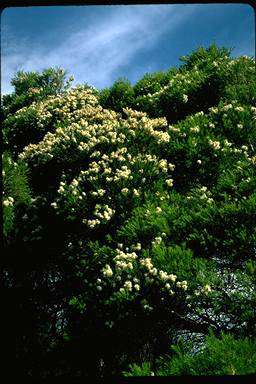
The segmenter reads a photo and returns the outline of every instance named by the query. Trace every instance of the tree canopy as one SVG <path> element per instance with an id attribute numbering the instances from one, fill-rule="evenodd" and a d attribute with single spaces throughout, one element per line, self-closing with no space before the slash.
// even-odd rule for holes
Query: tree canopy
<path id="1" fill-rule="evenodd" d="M 3 146 L 3 270 L 2 279 L 10 321 L 6 325 L 10 342 L 14 349 L 16 369 L 20 376 L 38 378 L 63 377 L 104 378 L 116 376 L 239 374 L 255 373 L 256 369 L 256 289 L 256 179 L 255 174 L 256 152 L 255 60 L 244 56 L 232 60 L 230 50 L 213 45 L 208 48 L 201 48 L 182 58 L 181 67 L 146 75 L 133 86 L 126 78 L 115 81 L 112 87 L 99 91 L 85 84 L 72 88 L 64 70 L 51 68 L 39 73 L 18 72 L 13 79 L 14 92 L 4 97 Z"/>

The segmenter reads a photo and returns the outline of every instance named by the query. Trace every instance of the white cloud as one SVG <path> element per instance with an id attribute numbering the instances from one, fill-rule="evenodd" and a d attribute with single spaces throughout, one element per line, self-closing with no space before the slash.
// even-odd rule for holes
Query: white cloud
<path id="1" fill-rule="evenodd" d="M 131 63 L 137 53 L 152 48 L 164 33 L 172 34 L 180 23 L 184 22 L 194 11 L 197 6 L 165 5 L 149 5 L 143 6 L 138 5 L 134 6 L 112 6 L 98 18 L 91 24 L 68 25 L 69 37 L 57 46 L 39 46 L 33 49 L 27 40 L 16 42 L 8 40 L 8 52 L 2 51 L 2 87 L 3 93 L 8 93 L 12 90 L 9 84 L 12 77 L 17 70 L 31 71 L 35 70 L 40 71 L 45 68 L 53 66 L 63 67 L 75 75 L 76 83 L 86 82 L 99 88 L 111 85 L 114 80 L 114 75 L 122 65 Z M 84 8 L 81 12 L 87 11 Z"/>

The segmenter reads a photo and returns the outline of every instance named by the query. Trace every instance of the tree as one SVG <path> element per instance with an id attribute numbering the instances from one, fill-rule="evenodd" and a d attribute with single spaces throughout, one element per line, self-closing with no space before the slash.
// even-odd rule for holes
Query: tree
<path id="1" fill-rule="evenodd" d="M 44 70 L 41 74 L 37 72 L 27 72 L 19 71 L 11 81 L 12 85 L 15 87 L 15 91 L 10 95 L 3 95 L 3 117 L 4 115 L 3 128 L 4 150 L 10 151 L 15 158 L 25 145 L 38 142 L 44 135 L 48 131 L 49 127 L 53 125 L 51 120 L 47 125 L 48 118 L 55 118 L 51 114 L 51 104 L 55 99 L 55 106 L 59 98 L 67 92 L 73 80 L 72 76 L 66 81 L 67 72 L 60 68 L 50 68 Z M 42 113 L 45 111 L 45 114 L 40 116 L 38 112 Z M 48 111 L 45 110 L 48 106 Z"/>
<path id="2" fill-rule="evenodd" d="M 17 333 L 17 355 L 20 368 L 24 374 L 36 377 L 66 376 L 71 377 L 107 377 L 128 372 L 130 364 L 136 364 L 136 372 L 158 372 L 157 361 L 168 353 L 181 334 L 201 336 L 201 343 L 195 344 L 202 353 L 187 362 L 186 354 L 173 363 L 166 362 L 168 372 L 184 372 L 195 360 L 198 365 L 207 358 L 201 346 L 213 344 L 221 350 L 217 358 L 222 359 L 221 347 L 226 339 L 230 349 L 243 345 L 244 350 L 255 351 L 255 246 L 256 242 L 255 114 L 253 85 L 246 83 L 254 68 L 254 59 L 223 57 L 223 50 L 208 49 L 198 56 L 192 53 L 188 63 L 195 59 L 199 69 L 191 66 L 151 77 L 153 94 L 142 93 L 141 86 L 120 82 L 108 90 L 97 92 L 86 85 L 73 88 L 62 94 L 37 101 L 14 114 L 15 124 L 6 118 L 4 124 L 9 127 L 8 139 L 17 146 L 13 154 L 17 162 L 28 170 L 28 180 L 33 199 L 23 204 L 14 204 L 13 229 L 7 236 L 4 261 L 5 269 L 4 283 L 7 291 L 20 292 L 18 298 L 13 293 L 11 302 L 22 317 Z M 15 135 L 23 127 L 31 127 L 31 132 L 38 132 L 36 137 L 19 145 Z M 235 358 L 231 362 L 236 372 L 251 372 L 254 365 Z M 212 87 L 213 73 L 218 77 L 214 99 L 206 91 L 207 80 Z M 233 99 L 235 83 L 239 98 Z M 209 328 L 214 336 L 208 340 Z"/>
<path id="3" fill-rule="evenodd" d="M 5 116 L 9 114 L 14 114 L 18 110 L 26 106 L 29 106 L 32 102 L 46 99 L 48 96 L 61 94 L 67 90 L 73 80 L 72 75 L 67 81 L 67 71 L 61 68 L 49 68 L 42 71 L 42 73 L 36 72 L 30 72 L 18 71 L 11 81 L 12 86 L 14 86 L 14 92 L 11 94 L 3 96 L 3 108 Z"/>
<path id="4" fill-rule="evenodd" d="M 99 95 L 99 102 L 104 108 L 108 108 L 120 113 L 122 113 L 124 108 L 128 106 L 132 108 L 134 101 L 134 91 L 132 86 L 129 80 L 125 78 L 120 78 L 114 82 L 113 86 L 108 89 L 108 88 L 102 90 Z"/>
<path id="5" fill-rule="evenodd" d="M 193 349 L 193 345 L 192 341 L 185 342 L 181 339 L 177 345 L 172 346 L 171 354 L 158 359 L 153 371 L 150 363 L 145 362 L 140 366 L 134 364 L 130 366 L 130 371 L 123 373 L 127 376 L 158 376 L 189 375 L 240 375 L 251 374 L 255 373 L 256 363 L 256 343 L 247 338 L 243 339 L 235 339 L 232 335 L 222 333 L 220 338 L 216 338 L 212 332 L 206 338 L 205 346 L 202 350 L 195 352 Z"/>

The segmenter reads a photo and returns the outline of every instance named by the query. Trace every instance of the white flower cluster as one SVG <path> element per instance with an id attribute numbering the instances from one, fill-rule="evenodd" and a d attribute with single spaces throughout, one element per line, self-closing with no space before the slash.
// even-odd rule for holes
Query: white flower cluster
<path id="1" fill-rule="evenodd" d="M 162 281 L 164 282 L 169 281 L 173 283 L 176 281 L 177 277 L 176 275 L 172 274 L 168 274 L 164 271 L 160 270 L 159 272 L 159 276 Z"/>
<path id="2" fill-rule="evenodd" d="M 152 94 L 150 93 L 147 94 L 142 96 L 143 97 L 148 98 L 149 101 L 153 101 L 157 98 L 167 90 L 172 88 L 174 85 L 179 88 L 181 92 L 189 90 L 188 89 L 188 87 L 192 82 L 191 78 L 195 84 L 199 82 L 200 82 L 201 78 L 200 74 L 197 69 L 198 68 L 194 68 L 193 70 L 187 73 L 176 73 L 168 83 L 168 84 L 164 86 L 158 91 Z M 184 103 L 187 103 L 188 99 L 188 98 L 187 94 L 182 93 L 182 99 Z"/>
<path id="3" fill-rule="evenodd" d="M 129 191 L 129 189 L 127 188 L 123 188 L 121 191 L 121 192 L 123 195 L 127 195 Z"/>
<path id="4" fill-rule="evenodd" d="M 169 187 L 173 186 L 173 179 L 168 179 L 165 181 L 166 183 Z"/>
<path id="5" fill-rule="evenodd" d="M 125 281 L 123 289 L 125 290 L 132 291 L 132 282 L 128 280 L 129 281 Z M 120 290 L 122 291 L 122 287 Z"/>
<path id="6" fill-rule="evenodd" d="M 215 114 L 217 114 L 219 110 L 218 109 L 217 107 L 211 107 L 210 106 L 209 111 Z"/>
<path id="7" fill-rule="evenodd" d="M 256 109 L 255 107 L 249 107 L 238 105 L 237 99 L 233 101 L 218 108 L 214 107 L 209 108 L 209 111 L 214 114 L 216 114 L 219 112 L 224 112 L 223 118 L 227 118 L 229 113 L 231 113 L 231 118 L 235 112 L 237 117 L 241 118 L 241 122 L 236 124 L 236 127 L 240 130 L 244 128 L 243 119 L 244 121 L 243 115 L 240 114 L 245 114 L 246 118 L 249 117 L 248 115 L 252 114 L 251 119 L 255 119 L 256 117 L 255 115 Z M 251 160 L 248 154 L 247 150 L 236 148 L 230 148 L 233 144 L 225 140 L 224 142 L 224 146 L 221 150 L 222 152 L 235 153 L 239 154 L 243 153 L 247 157 L 250 162 Z M 220 144 L 218 141 L 210 140 L 209 143 L 216 150 L 220 149 Z M 211 122 L 208 127 L 214 128 L 216 126 Z"/>
<path id="8" fill-rule="evenodd" d="M 152 242 L 152 246 L 158 245 L 161 244 L 162 240 L 162 237 L 160 236 L 157 237 L 156 236 Z"/>
<path id="9" fill-rule="evenodd" d="M 120 167 L 122 168 L 120 169 L 116 169 L 116 175 L 114 177 L 114 181 L 117 181 L 123 178 L 124 179 L 128 179 L 131 173 L 131 169 L 130 169 L 125 165 Z"/>
<path id="10" fill-rule="evenodd" d="M 166 128 L 167 126 L 167 122 L 166 118 L 158 118 L 152 119 L 147 117 L 146 113 L 134 111 L 133 110 L 129 108 L 125 108 L 124 111 L 128 116 L 128 118 L 124 123 L 124 125 L 128 128 L 130 128 L 131 122 L 135 129 L 138 130 L 142 130 L 144 131 L 155 138 L 158 144 L 163 143 L 161 142 L 165 143 L 169 142 L 170 138 L 169 134 L 165 131 L 160 131 L 158 127 L 162 127 Z"/>
<path id="11" fill-rule="evenodd" d="M 100 151 L 94 151 L 90 156 L 90 158 L 97 157 L 98 157 L 102 154 L 101 153 Z"/>
<path id="12" fill-rule="evenodd" d="M 42 88 L 29 88 L 28 91 L 28 95 L 30 95 L 30 96 L 34 94 L 38 94 L 42 92 L 41 91 L 44 89 Z"/>
<path id="13" fill-rule="evenodd" d="M 183 280 L 185 281 L 179 282 L 179 280 L 176 284 L 177 287 L 182 289 L 186 291 L 188 287 L 187 282 L 188 281 Z"/>
<path id="14" fill-rule="evenodd" d="M 153 136 L 157 139 L 157 143 L 159 144 L 163 142 L 166 143 L 168 143 L 170 141 L 170 137 L 168 133 L 166 132 L 156 131 L 155 130 L 153 134 L 152 132 L 152 136 Z"/>
<path id="15" fill-rule="evenodd" d="M 171 163 L 168 164 L 170 170 L 173 171 L 174 171 L 175 165 Z"/>
<path id="16" fill-rule="evenodd" d="M 107 264 L 102 270 L 104 276 L 108 277 L 112 277 L 113 276 L 113 272 L 110 266 Z"/>
<path id="17" fill-rule="evenodd" d="M 88 227 L 93 228 L 98 224 L 100 224 L 101 223 L 99 219 L 90 220 L 88 219 L 83 219 L 82 221 L 85 225 L 86 223 Z"/>
<path id="18" fill-rule="evenodd" d="M 208 203 L 213 203 L 214 201 L 215 200 L 211 197 L 212 195 L 212 194 L 209 190 L 208 191 L 206 186 L 202 186 L 202 187 L 197 189 L 194 191 L 192 196 L 187 196 L 188 201 L 189 200 L 194 199 L 198 200 L 196 199 L 201 198 L 199 199 L 204 200 Z"/>
<path id="19" fill-rule="evenodd" d="M 137 243 L 136 245 L 132 245 L 131 248 L 132 251 L 141 250 L 141 243 Z"/>
<path id="20" fill-rule="evenodd" d="M 133 268 L 133 263 L 138 257 L 138 255 L 134 252 L 129 253 L 129 252 L 126 253 L 121 250 L 117 248 L 116 250 L 117 256 L 113 259 L 116 265 L 116 270 L 120 272 L 121 271 L 128 270 L 132 270 Z"/>
<path id="21" fill-rule="evenodd" d="M 177 276 L 173 274 L 168 274 L 167 272 L 160 270 L 159 272 L 156 267 L 154 267 L 150 258 L 145 258 L 140 260 L 140 265 L 147 269 L 147 273 L 145 274 L 146 278 L 146 282 L 150 283 L 154 283 L 154 278 L 149 278 L 148 274 L 155 277 L 158 276 L 161 281 L 165 284 L 165 288 L 170 289 L 171 287 L 172 286 L 167 282 L 172 282 L 170 283 L 174 284 L 177 278 Z M 170 290 L 169 294 L 174 294 L 174 292 Z"/>
<path id="22" fill-rule="evenodd" d="M 119 243 L 116 252 L 116 256 L 112 259 L 115 265 L 112 269 L 108 263 L 102 269 L 102 275 L 107 278 L 111 278 L 110 283 L 115 288 L 118 284 L 120 293 L 131 292 L 137 294 L 141 289 L 141 279 L 143 278 L 146 284 L 152 284 L 154 281 L 161 285 L 161 290 L 166 290 L 171 297 L 175 294 L 174 289 L 176 283 L 176 287 L 186 291 L 188 287 L 187 281 L 177 281 L 177 276 L 173 274 L 169 274 L 162 270 L 158 270 L 153 264 L 150 258 L 141 258 L 138 262 L 138 256 L 136 252 L 132 251 L 129 252 L 129 248 L 127 246 L 124 253 L 123 249 L 123 244 Z M 141 243 L 136 243 L 138 244 L 130 246 L 131 250 L 141 250 Z M 159 236 L 154 238 L 155 244 L 160 244 L 163 238 Z M 150 309 L 145 299 L 144 298 L 145 304 L 144 309 L 152 310 L 153 308 Z M 97 284 L 106 285 L 101 279 L 97 279 Z M 138 269 L 139 266 L 143 269 Z M 162 236 L 166 235 L 164 232 Z M 146 271 L 142 272 L 144 268 Z M 141 277 L 141 271 L 143 274 Z"/>
<path id="23" fill-rule="evenodd" d="M 137 197 L 140 196 L 140 192 L 136 189 L 134 187 L 133 191 L 133 195 Z"/>
<path id="24" fill-rule="evenodd" d="M 210 145 L 215 149 L 213 150 L 218 150 L 222 147 L 220 147 L 220 142 L 218 141 L 214 141 L 210 139 L 208 140 L 210 141 L 208 141 Z"/>
<path id="25" fill-rule="evenodd" d="M 167 160 L 163 159 L 161 159 L 158 164 L 159 164 L 160 169 L 164 170 L 166 172 L 168 171 L 167 162 Z"/>
<path id="26" fill-rule="evenodd" d="M 227 139 L 225 139 L 224 142 L 224 146 L 228 147 L 232 146 L 232 144 L 230 141 L 229 143 Z"/>
<path id="27" fill-rule="evenodd" d="M 24 107 L 16 112 L 15 116 L 17 119 L 28 111 L 33 111 L 36 115 L 37 125 L 41 128 L 52 119 L 53 115 L 56 117 L 57 121 L 61 121 L 65 120 L 71 122 L 76 119 L 76 115 L 79 113 L 76 109 L 83 109 L 87 106 L 95 106 L 98 102 L 96 97 L 92 93 L 92 89 L 84 89 L 78 86 L 78 87 L 72 89 L 65 95 L 49 96 L 46 100 L 34 102 L 28 107 Z M 41 92 L 41 89 L 31 89 L 31 93 L 36 93 Z"/>
<path id="28" fill-rule="evenodd" d="M 118 148 L 117 151 L 112 151 L 110 155 L 110 158 L 113 159 L 118 159 L 120 161 L 125 161 L 125 157 L 122 155 L 128 152 L 128 149 L 125 147 L 121 147 L 123 148 Z M 119 136 L 120 138 L 121 134 L 123 139 L 125 139 L 126 138 L 124 134 L 120 133 Z M 108 155 L 107 158 L 108 160 Z"/>
<path id="29" fill-rule="evenodd" d="M 244 108 L 242 107 L 238 107 L 240 106 L 234 108 L 234 109 L 239 112 L 244 112 Z"/>
<path id="30" fill-rule="evenodd" d="M 125 280 L 123 284 L 118 291 L 122 292 L 129 291 L 130 293 L 133 289 L 135 293 L 136 292 L 140 291 L 140 280 L 136 277 L 133 278 L 133 282 L 131 281 L 131 277 L 130 273 L 133 269 L 133 265 L 138 256 L 135 252 L 128 252 L 128 247 L 126 253 L 117 248 L 116 251 L 117 255 L 115 256 L 113 260 L 115 264 L 115 275 L 111 268 L 107 263 L 102 271 L 104 277 L 113 277 L 112 283 L 115 288 L 116 284 L 115 281 L 120 284 L 124 278 Z M 119 244 L 119 247 L 122 248 L 124 244 Z"/>
<path id="31" fill-rule="evenodd" d="M 233 105 L 231 104 L 227 104 L 223 106 L 222 109 L 219 109 L 223 111 L 228 111 L 228 110 L 233 108 Z"/>
<path id="32" fill-rule="evenodd" d="M 200 132 L 200 128 L 197 126 L 193 127 L 191 127 L 190 130 L 192 133 L 199 133 Z"/>
<path id="33" fill-rule="evenodd" d="M 186 103 L 187 103 L 188 99 L 188 96 L 185 94 L 182 95 L 183 98 L 183 102 Z"/>
<path id="34" fill-rule="evenodd" d="M 3 200 L 3 205 L 6 206 L 13 206 L 14 202 L 14 199 L 13 198 L 9 196 L 9 197 L 6 198 L 8 199 Z"/>
<path id="35" fill-rule="evenodd" d="M 58 207 L 58 206 L 57 202 L 52 202 L 50 205 L 55 209 L 59 208 Z"/>
<path id="36" fill-rule="evenodd" d="M 92 191 L 90 192 L 92 196 L 96 197 L 101 196 L 103 196 L 106 192 L 106 190 L 104 189 L 100 189 L 96 191 Z"/>
<path id="37" fill-rule="evenodd" d="M 37 158 L 37 161 L 42 163 L 49 160 L 54 153 L 56 155 L 66 149 L 75 144 L 80 151 L 85 152 L 89 152 L 93 147 L 99 143 L 104 142 L 108 143 L 113 142 L 113 135 L 116 135 L 115 128 L 112 122 L 117 119 L 117 115 L 114 112 L 105 110 L 100 106 L 87 105 L 83 108 L 77 109 L 65 117 L 65 121 L 69 123 L 69 125 L 62 127 L 58 127 L 54 133 L 48 132 L 42 141 L 37 144 L 31 144 L 24 148 L 23 152 L 18 157 L 23 159 L 30 158 Z M 93 123 L 96 119 L 102 121 L 102 125 Z"/>
<path id="38" fill-rule="evenodd" d="M 168 168 L 172 171 L 174 170 L 175 166 L 174 164 L 170 163 L 168 163 L 166 159 L 160 159 L 158 163 L 158 167 L 166 173 L 168 172 Z M 152 158 L 148 158 L 149 161 L 156 161 L 156 159 L 151 157 Z M 148 156 L 150 156 L 149 154 Z"/>
<path id="39" fill-rule="evenodd" d="M 140 290 L 140 286 L 139 284 L 135 284 L 133 285 L 132 281 L 128 280 L 126 280 L 123 286 L 118 290 L 121 292 L 129 291 L 131 292 L 134 287 L 135 292 Z"/>
<path id="40" fill-rule="evenodd" d="M 150 271 L 153 267 L 153 265 L 150 258 L 144 258 L 140 260 L 140 265 L 144 266 L 145 267 Z"/>
<path id="41" fill-rule="evenodd" d="M 111 200 L 115 199 L 115 195 L 112 196 L 112 191 L 116 190 L 116 182 L 121 181 L 121 186 L 120 191 L 122 195 L 127 196 L 130 190 L 131 196 L 137 197 L 141 195 L 141 189 L 132 187 L 133 174 L 135 170 L 137 175 L 143 175 L 148 163 L 150 163 L 163 172 L 168 172 L 168 167 L 172 172 L 176 166 L 172 163 L 168 163 L 166 159 L 158 159 L 156 155 L 146 154 L 131 155 L 128 151 L 127 147 L 122 147 L 108 154 L 97 151 L 92 152 L 90 157 L 96 159 L 88 164 L 88 170 L 81 170 L 79 175 L 68 185 L 65 180 L 61 180 L 58 191 L 60 195 L 55 201 L 51 203 L 52 207 L 57 210 L 63 205 L 61 201 L 65 204 L 65 201 L 73 201 L 73 210 L 82 208 L 83 200 L 90 195 L 97 199 L 104 197 L 106 200 L 106 188 L 100 188 L 100 183 L 111 183 L 108 188 L 108 194 L 107 199 Z M 99 220 L 104 218 L 108 220 L 112 215 L 112 211 L 106 210 L 110 212 L 95 212 L 97 219 L 87 218 L 83 218 L 83 223 L 86 223 L 91 229 L 100 224 Z M 93 188 L 88 190 L 87 193 L 84 191 L 83 182 L 88 181 L 92 182 L 97 179 L 97 189 Z M 167 179 L 167 184 L 172 185 L 174 179 Z M 130 183 L 128 189 L 124 184 L 124 182 Z M 145 182 L 146 178 L 142 176 L 141 183 Z M 78 125 L 74 122 L 75 128 L 76 130 Z M 121 165 L 126 161 L 128 165 Z M 156 212 L 161 212 L 159 207 Z M 161 200 L 166 197 L 160 197 Z M 120 167 L 118 162 L 121 162 Z"/>
<path id="42" fill-rule="evenodd" d="M 102 219 L 109 221 L 113 216 L 115 212 L 115 210 L 111 208 L 106 204 L 102 206 L 100 204 L 96 204 L 95 208 L 94 215 Z M 103 210 L 103 212 L 99 211 L 102 210 Z"/>
<path id="43" fill-rule="evenodd" d="M 168 127 L 169 131 L 177 133 L 180 133 L 180 128 L 169 125 Z"/>

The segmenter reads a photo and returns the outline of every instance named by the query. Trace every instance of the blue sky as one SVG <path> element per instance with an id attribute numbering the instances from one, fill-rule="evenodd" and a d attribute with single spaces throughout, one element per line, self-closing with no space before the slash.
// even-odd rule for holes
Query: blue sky
<path id="1" fill-rule="evenodd" d="M 247 4 L 167 4 L 152 5 L 143 5 L 73 6 L 23 7 L 12 7 L 4 9 L 1 15 L 1 86 L 2 94 L 10 93 L 14 90 L 9 81 L 18 70 L 31 71 L 41 71 L 46 68 L 53 67 L 62 67 L 76 78 L 72 85 L 88 83 L 99 89 L 111 86 L 119 77 L 127 77 L 133 84 L 147 72 L 164 71 L 171 67 L 180 65 L 179 57 L 188 54 L 200 46 L 208 47 L 212 43 L 234 49 L 231 55 L 235 57 L 243 55 L 255 56 L 255 39 L 254 12 L 252 7 Z"/>

